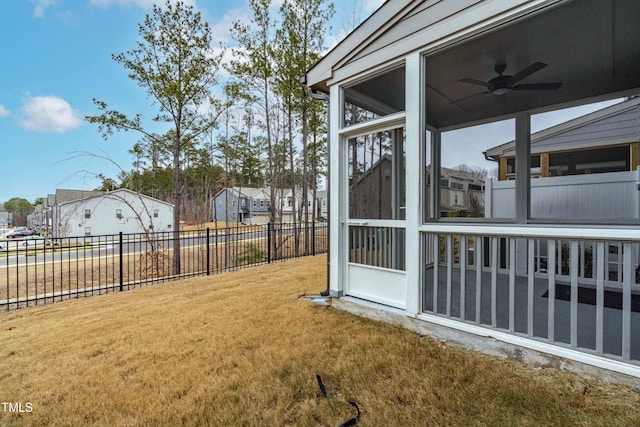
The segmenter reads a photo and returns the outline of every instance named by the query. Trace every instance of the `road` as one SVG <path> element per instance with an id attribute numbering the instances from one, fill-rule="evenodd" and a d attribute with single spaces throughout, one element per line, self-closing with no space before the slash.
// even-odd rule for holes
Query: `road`
<path id="1" fill-rule="evenodd" d="M 81 259 L 102 258 L 116 257 L 120 254 L 119 243 L 116 236 L 114 240 L 108 240 L 96 237 L 97 238 L 89 238 L 88 243 L 82 244 L 87 240 L 77 239 L 78 244 L 73 246 L 37 245 L 25 247 L 22 240 L 15 241 L 9 240 L 2 243 L 8 243 L 7 248 L 0 253 L 0 269 L 13 267 L 17 265 L 50 263 L 54 262 L 75 261 Z M 240 241 L 264 241 L 267 237 L 267 229 L 259 230 L 241 231 L 230 234 L 220 234 L 210 233 L 209 239 L 211 245 Z M 122 253 L 125 257 L 144 252 L 148 250 L 151 243 L 142 238 L 133 240 L 123 240 L 122 247 Z M 181 248 L 186 249 L 206 246 L 206 233 L 195 233 L 179 239 Z M 167 237 L 160 241 L 163 248 L 170 250 L 173 246 L 173 238 Z M 326 229 L 326 224 L 315 226 L 316 232 Z M 284 235 L 291 235 L 291 230 L 285 230 Z"/>

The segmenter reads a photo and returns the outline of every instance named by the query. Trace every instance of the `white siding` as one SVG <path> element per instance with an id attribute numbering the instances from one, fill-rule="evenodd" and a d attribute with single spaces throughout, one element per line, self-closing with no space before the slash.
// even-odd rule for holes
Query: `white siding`
<path id="1" fill-rule="evenodd" d="M 86 229 L 90 228 L 91 235 L 99 235 L 123 233 L 141 233 L 146 228 L 150 231 L 171 231 L 173 220 L 173 206 L 161 201 L 124 190 L 118 190 L 101 196 L 64 204 L 57 207 L 56 223 L 54 227 L 56 237 L 77 237 L 84 236 Z M 85 210 L 91 210 L 90 218 L 85 218 Z M 119 219 L 116 214 L 118 209 L 122 215 Z M 157 217 L 153 216 L 157 209 Z M 152 223 L 154 228 L 149 229 Z"/>
<path id="2" fill-rule="evenodd" d="M 640 193 L 636 186 L 638 172 L 618 172 L 602 174 L 581 175 L 535 179 L 531 181 L 531 217 L 536 219 L 581 220 L 626 220 L 639 218 Z M 491 207 L 487 209 L 487 217 L 507 218 L 515 216 L 515 181 L 500 181 L 491 183 L 491 187 L 486 189 L 491 192 Z"/>

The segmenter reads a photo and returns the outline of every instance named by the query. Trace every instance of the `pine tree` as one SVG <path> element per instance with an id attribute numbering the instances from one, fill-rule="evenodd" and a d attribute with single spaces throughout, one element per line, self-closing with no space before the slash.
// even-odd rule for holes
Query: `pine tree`
<path id="1" fill-rule="evenodd" d="M 152 141 L 162 142 L 168 133 L 156 133 L 159 124 L 170 125 L 172 139 L 170 147 L 172 162 L 172 200 L 174 204 L 173 233 L 173 274 L 180 274 L 180 244 L 179 233 L 183 202 L 182 172 L 184 151 L 205 135 L 214 125 L 222 109 L 221 103 L 212 96 L 211 90 L 217 83 L 222 54 L 212 50 L 212 35 L 208 24 L 202 21 L 201 16 L 192 6 L 168 0 L 164 7 L 154 6 L 152 13 L 147 15 L 143 23 L 138 25 L 140 38 L 135 49 L 124 53 L 113 55 L 113 59 L 129 71 L 129 77 L 145 90 L 153 105 L 158 107 L 158 113 L 150 123 L 143 123 L 143 115 L 137 114 L 131 118 L 116 110 L 110 110 L 105 101 L 93 100 L 102 114 L 87 117 L 88 122 L 99 124 L 98 129 L 106 139 L 115 131 L 136 131 Z M 215 114 L 204 115 L 199 112 L 207 103 Z"/>

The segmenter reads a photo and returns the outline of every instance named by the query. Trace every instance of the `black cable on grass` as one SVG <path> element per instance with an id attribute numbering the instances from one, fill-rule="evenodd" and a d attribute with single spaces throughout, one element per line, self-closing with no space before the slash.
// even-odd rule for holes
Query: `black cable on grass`
<path id="1" fill-rule="evenodd" d="M 348 403 L 356 408 L 356 415 L 353 419 L 348 420 L 339 426 L 337 427 L 348 427 L 355 426 L 357 423 L 359 419 L 360 415 L 360 411 L 358 406 L 356 402 L 350 401 Z"/>
<path id="2" fill-rule="evenodd" d="M 323 396 L 323 397 L 328 398 L 330 397 L 327 393 L 324 385 L 320 376 L 321 375 L 316 375 L 316 378 L 321 392 Z"/>
<path id="3" fill-rule="evenodd" d="M 337 427 L 348 427 L 355 426 L 357 423 L 361 414 L 360 410 L 356 402 L 352 401 L 347 402 L 356 409 L 356 416 L 346 421 Z M 322 380 L 320 375 L 316 375 L 316 379 L 321 393 L 323 397 L 328 398 L 332 398 L 327 392 L 324 384 Z"/>

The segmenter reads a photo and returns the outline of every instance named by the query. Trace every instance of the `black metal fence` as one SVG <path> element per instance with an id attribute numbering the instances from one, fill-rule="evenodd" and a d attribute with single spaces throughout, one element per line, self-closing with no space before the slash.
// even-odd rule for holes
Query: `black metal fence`
<path id="1" fill-rule="evenodd" d="M 328 229 L 325 223 L 308 223 L 295 226 L 289 224 L 270 224 L 174 232 L 126 234 L 57 238 L 31 237 L 19 240 L 0 241 L 0 309 L 8 310 L 117 291 L 123 291 L 152 284 L 189 277 L 207 275 L 230 271 L 248 266 L 305 256 L 313 256 L 327 251 Z"/>

